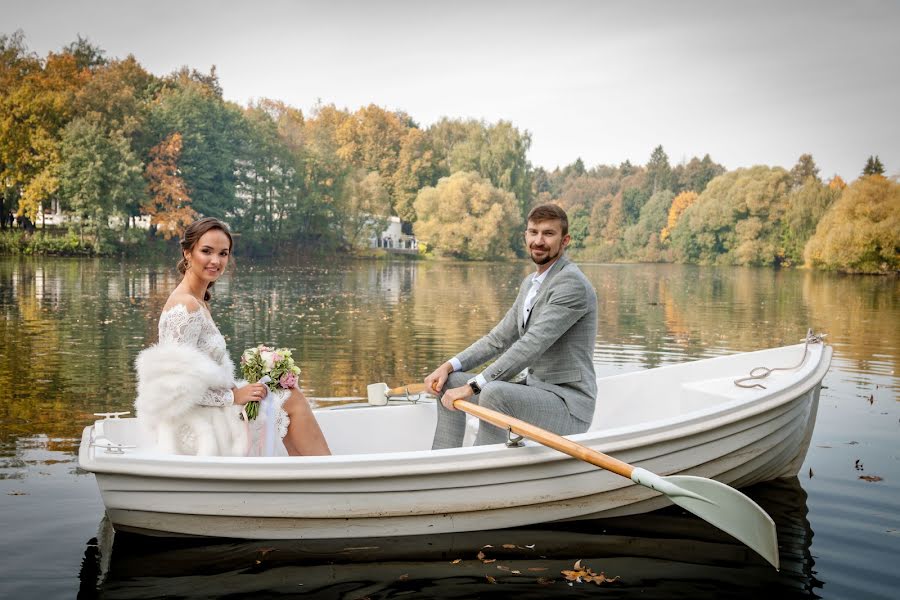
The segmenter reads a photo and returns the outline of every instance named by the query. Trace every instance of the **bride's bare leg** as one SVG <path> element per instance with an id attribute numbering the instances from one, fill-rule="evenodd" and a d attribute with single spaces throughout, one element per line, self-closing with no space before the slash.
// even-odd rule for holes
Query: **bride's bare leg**
<path id="1" fill-rule="evenodd" d="M 290 419 L 288 430 L 284 440 L 285 447 L 290 455 L 331 455 L 330 450 L 323 434 L 317 422 L 307 399 L 299 390 L 293 389 L 289 398 L 285 402 L 283 406 Z"/>

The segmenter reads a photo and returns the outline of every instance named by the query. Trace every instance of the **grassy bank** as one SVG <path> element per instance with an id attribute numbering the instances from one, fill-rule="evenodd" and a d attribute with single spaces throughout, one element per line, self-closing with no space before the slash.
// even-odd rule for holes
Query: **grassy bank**
<path id="1" fill-rule="evenodd" d="M 0 230 L 0 255 L 95 256 L 125 256 L 155 254 L 164 255 L 171 252 L 170 245 L 160 240 L 148 239 L 143 231 L 132 230 L 121 232 L 113 232 L 100 236 L 99 240 L 93 236 L 82 239 L 74 230 L 65 230 L 39 229 L 32 231 L 17 229 Z"/>

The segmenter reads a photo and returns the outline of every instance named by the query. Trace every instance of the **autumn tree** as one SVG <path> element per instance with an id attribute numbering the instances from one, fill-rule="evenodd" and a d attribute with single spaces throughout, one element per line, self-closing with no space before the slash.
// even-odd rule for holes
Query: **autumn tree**
<path id="1" fill-rule="evenodd" d="M 698 193 L 694 191 L 685 191 L 674 197 L 668 212 L 665 226 L 660 232 L 660 240 L 665 242 L 669 238 L 679 219 L 686 209 L 692 205 L 698 199 Z"/>
<path id="2" fill-rule="evenodd" d="M 391 199 L 396 201 L 395 184 L 400 163 L 401 149 L 408 130 L 413 126 L 411 119 L 403 113 L 391 112 L 372 104 L 354 113 L 344 120 L 336 131 L 338 146 L 336 153 L 354 171 L 361 168 L 366 171 L 379 173 Z"/>
<path id="3" fill-rule="evenodd" d="M 396 213 L 403 221 L 414 222 L 417 218 L 413 205 L 419 190 L 425 187 L 434 186 L 440 177 L 434 150 L 430 138 L 423 130 L 416 128 L 412 128 L 407 131 L 401 143 L 398 165 L 394 177 L 394 201 L 393 206 Z"/>
<path id="4" fill-rule="evenodd" d="M 60 167 L 60 138 L 63 128 L 75 116 L 73 96 L 91 77 L 90 70 L 79 67 L 75 56 L 65 53 L 51 53 L 43 61 L 28 53 L 21 36 L 14 35 L 0 40 L 0 49 L 3 59 L 1 80 L 5 83 L 0 93 L 0 166 L 3 170 L 5 187 L 18 197 L 18 212 L 36 220 L 46 202 L 56 197 L 59 184 L 57 175 Z"/>
<path id="5" fill-rule="evenodd" d="M 900 271 L 900 184 L 878 175 L 874 174 L 859 178 L 845 190 L 820 221 L 813 236 L 806 245 L 805 256 L 808 264 L 815 267 L 841 271 L 871 273 L 884 273 Z"/>
<path id="6" fill-rule="evenodd" d="M 522 217 L 514 195 L 507 191 L 498 189 L 487 180 L 476 173 L 459 172 L 440 180 L 436 186 L 421 189 L 414 204 L 418 217 L 414 230 L 417 237 L 442 254 L 459 258 L 480 260 L 510 256 L 513 252 L 509 242 L 523 227 Z"/>
<path id="7" fill-rule="evenodd" d="M 531 144 L 531 135 L 527 132 L 521 132 L 509 122 L 503 121 L 491 124 L 473 120 L 466 121 L 442 119 L 427 130 L 434 152 L 439 174 L 443 176 L 462 171 L 475 172 L 491 182 L 493 186 L 513 193 L 523 217 L 531 199 L 531 166 L 526 156 Z"/>
<path id="8" fill-rule="evenodd" d="M 739 169 L 716 178 L 687 210 L 685 210 L 671 234 L 671 243 L 679 260 L 685 262 L 716 263 L 743 265 L 770 265 L 778 263 L 784 254 L 780 242 L 781 221 L 786 211 L 791 182 L 790 174 L 783 169 L 759 166 L 748 169 Z"/>
<path id="9" fill-rule="evenodd" d="M 844 181 L 839 175 L 835 174 L 829 182 L 827 186 L 831 189 L 841 191 L 847 187 L 847 185 Z"/>
<path id="10" fill-rule="evenodd" d="M 579 249 L 587 246 L 591 232 L 591 213 L 595 204 L 603 197 L 617 190 L 615 181 L 591 177 L 585 173 L 579 176 L 575 175 L 576 171 L 571 171 L 566 180 L 565 187 L 555 202 L 565 210 L 569 217 L 570 233 L 572 237 L 572 249 Z"/>
<path id="11" fill-rule="evenodd" d="M 180 237 L 187 226 L 197 217 L 197 213 L 190 207 L 191 200 L 184 182 L 179 173 L 178 163 L 182 148 L 182 136 L 176 132 L 168 136 L 150 150 L 149 156 L 150 160 L 144 172 L 148 187 L 149 196 L 142 206 L 143 212 L 151 217 L 151 222 L 165 238 Z"/>

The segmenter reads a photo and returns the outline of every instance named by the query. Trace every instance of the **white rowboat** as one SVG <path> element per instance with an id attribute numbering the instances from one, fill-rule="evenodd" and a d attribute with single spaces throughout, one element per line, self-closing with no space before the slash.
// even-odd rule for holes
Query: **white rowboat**
<path id="1" fill-rule="evenodd" d="M 110 521 L 116 529 L 160 535 L 184 535 L 263 539 L 326 539 L 398 536 L 488 530 L 561 520 L 620 516 L 648 512 L 670 504 L 668 497 L 531 441 L 519 448 L 500 445 L 430 451 L 436 410 L 433 402 L 402 402 L 379 406 L 337 407 L 315 411 L 334 455 L 327 457 L 203 457 L 160 454 L 142 440 L 136 418 L 107 418 L 84 429 L 79 455 L 80 467 L 95 474 Z M 813 431 L 821 384 L 831 361 L 832 349 L 813 337 L 809 343 L 703 360 L 599 379 L 597 408 L 590 431 L 567 438 L 660 475 L 695 475 L 739 487 L 798 474 Z M 757 367 L 780 368 L 758 382 L 766 388 L 741 388 L 733 383 Z"/>

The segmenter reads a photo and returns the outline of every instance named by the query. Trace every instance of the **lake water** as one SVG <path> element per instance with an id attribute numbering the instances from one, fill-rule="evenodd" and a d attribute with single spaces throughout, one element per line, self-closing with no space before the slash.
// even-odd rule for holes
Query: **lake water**
<path id="1" fill-rule="evenodd" d="M 229 597 L 305 596 L 312 598 L 532 598 L 613 596 L 643 598 L 751 597 L 778 593 L 788 597 L 896 598 L 900 581 L 896 566 L 900 551 L 900 280 L 798 271 L 668 265 L 580 265 L 598 291 L 599 331 L 594 354 L 599 375 L 609 375 L 713 356 L 799 342 L 809 327 L 826 334 L 836 353 L 826 378 L 811 447 L 799 477 L 746 489 L 776 520 L 783 566 L 780 573 L 704 523 L 673 508 L 632 518 L 419 538 L 368 540 L 355 544 L 271 541 L 202 543 L 114 534 L 105 521 L 94 477 L 77 469 L 77 440 L 95 411 L 130 410 L 135 388 L 131 364 L 138 351 L 155 341 L 157 315 L 177 280 L 171 265 L 99 259 L 0 258 L 0 557 L 0 597 L 82 598 Z M 363 398 L 367 383 L 416 381 L 486 331 L 506 312 L 529 265 L 476 263 L 328 261 L 276 265 L 244 262 L 217 284 L 212 310 L 235 359 L 243 348 L 265 341 L 296 348 L 306 394 L 323 404 Z M 568 585 L 559 573 L 576 561 L 621 579 L 613 583 Z M 483 550 L 497 562 L 480 562 L 475 555 Z M 874 483 L 859 478 L 864 474 L 883 478 Z"/>

